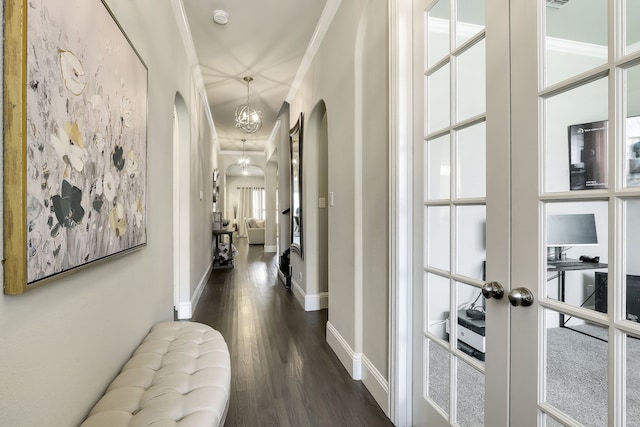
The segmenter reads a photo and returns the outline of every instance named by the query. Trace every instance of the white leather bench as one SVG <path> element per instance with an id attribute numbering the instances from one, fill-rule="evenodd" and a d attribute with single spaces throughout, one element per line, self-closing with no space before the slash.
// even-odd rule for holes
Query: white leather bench
<path id="1" fill-rule="evenodd" d="M 91 411 L 80 427 L 130 427 L 155 426 L 160 427 L 175 426 L 186 427 L 223 426 L 228 408 L 230 391 L 230 358 L 227 345 L 220 333 L 207 325 L 191 322 L 163 322 L 154 326 Z"/>

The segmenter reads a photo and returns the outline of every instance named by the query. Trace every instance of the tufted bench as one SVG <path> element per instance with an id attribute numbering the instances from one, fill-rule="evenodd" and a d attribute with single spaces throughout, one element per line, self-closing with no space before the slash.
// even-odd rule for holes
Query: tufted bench
<path id="1" fill-rule="evenodd" d="M 223 426 L 229 402 L 230 384 L 230 358 L 228 348 L 221 334 L 207 325 L 191 322 L 164 322 L 155 325 L 91 411 L 80 427 L 132 427 L 153 426 L 162 427 L 175 426 L 186 427 Z"/>

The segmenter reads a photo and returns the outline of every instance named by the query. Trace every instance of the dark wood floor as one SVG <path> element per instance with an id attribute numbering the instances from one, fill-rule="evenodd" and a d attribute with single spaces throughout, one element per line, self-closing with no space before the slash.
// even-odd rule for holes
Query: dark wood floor
<path id="1" fill-rule="evenodd" d="M 200 299 L 193 320 L 207 324 L 220 331 L 225 338 L 230 350 L 232 371 L 230 404 L 225 426 L 289 426 L 293 427 L 314 426 L 388 426 L 392 425 L 361 382 L 353 381 L 327 344 L 325 338 L 325 327 L 327 320 L 327 310 L 305 313 L 291 292 L 286 291 L 277 279 L 277 254 L 265 254 L 261 245 L 248 246 L 245 239 L 237 239 L 238 254 L 235 268 L 230 270 L 214 270 Z"/>

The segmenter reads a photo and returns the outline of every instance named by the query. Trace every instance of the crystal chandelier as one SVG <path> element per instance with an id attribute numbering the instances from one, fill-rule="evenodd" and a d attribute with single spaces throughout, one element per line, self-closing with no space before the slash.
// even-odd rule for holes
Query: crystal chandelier
<path id="1" fill-rule="evenodd" d="M 250 104 L 249 99 L 249 85 L 253 78 L 245 76 L 243 80 L 247 82 L 247 102 L 237 107 L 235 111 L 235 117 L 236 127 L 241 129 L 243 132 L 251 134 L 260 130 L 262 126 L 262 113 Z"/>
<path id="2" fill-rule="evenodd" d="M 249 158 L 246 156 L 245 149 L 245 145 L 246 139 L 242 139 L 243 148 L 242 149 L 242 157 L 239 161 L 238 163 L 243 173 L 246 174 L 246 169 L 245 169 L 249 162 Z"/>

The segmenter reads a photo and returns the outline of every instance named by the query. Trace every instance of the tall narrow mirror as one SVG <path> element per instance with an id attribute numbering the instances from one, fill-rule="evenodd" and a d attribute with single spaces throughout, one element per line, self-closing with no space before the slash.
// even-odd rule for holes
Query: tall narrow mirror
<path id="1" fill-rule="evenodd" d="M 291 176 L 291 249 L 303 256 L 303 218 L 302 195 L 302 175 L 303 118 L 303 113 L 301 113 L 296 123 L 290 131 Z"/>

